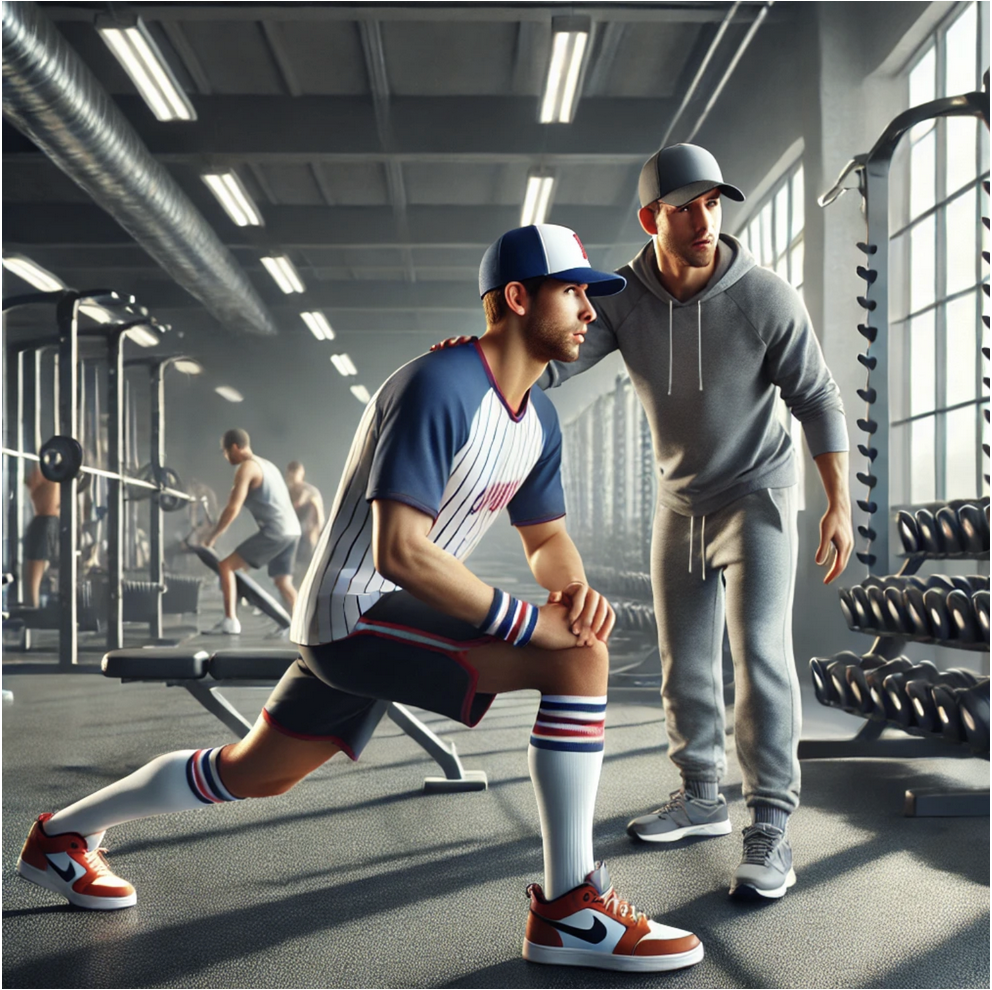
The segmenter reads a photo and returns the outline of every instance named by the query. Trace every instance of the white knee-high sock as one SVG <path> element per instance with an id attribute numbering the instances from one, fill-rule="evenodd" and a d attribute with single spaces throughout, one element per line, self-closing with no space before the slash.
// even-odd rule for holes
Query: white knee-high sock
<path id="1" fill-rule="evenodd" d="M 592 828 L 595 803 L 603 757 L 606 697 L 543 695 L 528 752 L 530 772 L 536 793 L 542 828 L 545 871 L 545 894 L 548 899 L 555 899 L 582 883 L 595 866 L 592 845 Z"/>
<path id="2" fill-rule="evenodd" d="M 216 803 L 239 800 L 223 787 L 217 767 L 218 749 L 178 751 L 160 756 L 133 773 L 56 813 L 44 824 L 45 832 L 50 835 L 73 832 L 90 838 L 89 846 L 98 845 L 103 832 L 108 828 L 125 822 L 170 812 L 200 809 Z"/>

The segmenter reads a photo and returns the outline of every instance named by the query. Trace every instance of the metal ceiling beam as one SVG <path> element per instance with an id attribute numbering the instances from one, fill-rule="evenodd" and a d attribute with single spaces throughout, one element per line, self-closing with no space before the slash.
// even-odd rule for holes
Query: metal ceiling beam
<path id="1" fill-rule="evenodd" d="M 503 232 L 515 226 L 519 219 L 519 206 L 408 206 L 409 240 L 400 235 L 392 207 L 323 207 L 286 205 L 266 207 L 265 239 L 286 248 L 383 247 L 400 248 L 487 245 Z M 130 242 L 131 237 L 100 209 L 89 204 L 8 203 L 4 203 L 4 239 L 6 245 L 69 247 L 121 246 Z M 619 216 L 616 207 L 555 205 L 549 221 L 566 225 L 580 232 L 585 245 L 614 244 Z M 222 229 L 227 248 L 255 248 L 257 235 L 249 229 L 230 226 Z M 631 214 L 626 225 L 639 238 L 636 217 Z"/>
<path id="2" fill-rule="evenodd" d="M 562 13 L 563 4 L 422 4 L 360 5 L 329 3 L 194 3 L 182 4 L 130 3 L 129 8 L 146 20 L 155 21 L 169 20 L 193 21 L 308 21 L 453 22 L 498 23 L 529 21 L 547 21 Z M 612 3 L 583 5 L 580 12 L 596 21 L 658 24 L 720 22 L 729 3 L 686 3 Z M 46 5 L 50 19 L 57 21 L 92 21 L 93 9 L 87 5 L 71 5 L 51 3 Z M 746 19 L 757 15 L 750 9 L 763 5 L 756 0 L 740 16 Z"/>
<path id="3" fill-rule="evenodd" d="M 452 97 L 392 97 L 389 101 L 391 124 L 390 143 L 384 143 L 371 97 L 213 96 L 197 97 L 198 120 L 167 128 L 152 119 L 140 98 L 120 96 L 114 100 L 151 152 L 162 162 L 250 161 L 254 162 L 400 160 L 468 160 L 474 156 L 486 161 L 526 158 L 585 157 L 602 162 L 632 156 L 642 161 L 656 149 L 657 135 L 677 107 L 673 99 L 583 98 L 572 125 L 565 127 L 542 125 L 537 120 L 537 97 L 492 96 Z M 9 140 L 4 133 L 4 156 L 32 149 L 25 141 Z"/>

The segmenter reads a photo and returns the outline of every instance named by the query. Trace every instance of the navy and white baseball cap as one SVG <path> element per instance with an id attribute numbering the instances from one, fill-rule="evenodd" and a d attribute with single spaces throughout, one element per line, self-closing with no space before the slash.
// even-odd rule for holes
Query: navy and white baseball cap
<path id="1" fill-rule="evenodd" d="M 614 273 L 604 273 L 591 268 L 586 251 L 576 233 L 562 225 L 540 224 L 518 228 L 507 232 L 488 248 L 483 257 L 479 273 L 480 298 L 490 291 L 510 283 L 540 276 L 588 285 L 587 296 L 610 295 L 620 292 L 626 286 L 626 279 Z"/>
<path id="2" fill-rule="evenodd" d="M 638 184 L 638 195 L 642 209 L 657 201 L 680 208 L 715 187 L 729 198 L 742 203 L 746 198 L 740 189 L 724 181 L 721 169 L 714 156 L 703 147 L 683 143 L 670 146 L 656 152 L 642 167 Z"/>

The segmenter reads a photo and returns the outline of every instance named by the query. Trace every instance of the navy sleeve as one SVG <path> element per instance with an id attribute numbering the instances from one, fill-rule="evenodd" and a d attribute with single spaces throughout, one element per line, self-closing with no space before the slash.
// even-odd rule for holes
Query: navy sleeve
<path id="1" fill-rule="evenodd" d="M 379 407 L 375 428 L 376 444 L 366 492 L 366 500 L 383 499 L 404 502 L 436 519 L 455 455 L 467 438 L 468 424 L 462 392 L 455 381 L 443 380 L 444 372 L 455 373 L 459 363 L 443 358 L 439 361 L 416 361 L 410 369 L 403 369 L 388 382 L 378 397 Z"/>
<path id="2" fill-rule="evenodd" d="M 515 526 L 532 525 L 560 518 L 565 515 L 565 505 L 561 477 L 561 455 L 562 439 L 556 410 L 547 398 L 534 387 L 530 397 L 540 417 L 544 433 L 544 448 L 541 456 L 507 506 L 511 522 Z"/>

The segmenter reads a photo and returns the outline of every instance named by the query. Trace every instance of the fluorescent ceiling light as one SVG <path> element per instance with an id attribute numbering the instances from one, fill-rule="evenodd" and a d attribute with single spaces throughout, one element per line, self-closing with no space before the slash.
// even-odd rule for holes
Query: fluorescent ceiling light
<path id="1" fill-rule="evenodd" d="M 329 358 L 335 367 L 342 376 L 348 376 L 357 375 L 357 368 L 347 354 L 334 354 Z"/>
<path id="2" fill-rule="evenodd" d="M 540 123 L 558 122 L 565 123 L 571 122 L 577 95 L 579 78 L 590 29 L 587 21 L 580 18 L 556 18 L 553 22 L 553 42 L 551 59 L 540 114 Z"/>
<path id="3" fill-rule="evenodd" d="M 178 359 L 173 362 L 173 367 L 180 373 L 193 376 L 200 375 L 203 371 L 203 367 L 197 362 L 191 359 Z"/>
<path id="4" fill-rule="evenodd" d="M 283 292 L 287 294 L 305 292 L 305 287 L 290 259 L 286 256 L 274 256 L 272 257 L 262 257 L 261 262 Z"/>
<path id="5" fill-rule="evenodd" d="M 52 292 L 59 291 L 65 288 L 65 284 L 56 276 L 31 260 L 21 255 L 12 254 L 3 256 L 2 263 L 4 268 L 42 292 Z"/>
<path id="6" fill-rule="evenodd" d="M 146 326 L 138 326 L 130 328 L 126 333 L 126 336 L 141 347 L 145 348 L 154 347 L 159 343 L 160 339 L 159 335 Z"/>
<path id="7" fill-rule="evenodd" d="M 316 311 L 300 313 L 301 317 L 317 340 L 331 340 L 335 339 L 335 333 L 323 313 Z"/>
<path id="8" fill-rule="evenodd" d="M 553 176 L 547 176 L 529 175 L 521 217 L 520 226 L 525 226 L 544 223 L 547 217 L 551 195 L 555 180 Z"/>
<path id="9" fill-rule="evenodd" d="M 246 188 L 234 171 L 228 171 L 202 174 L 201 178 L 215 196 L 234 223 L 239 226 L 264 226 L 264 221 Z"/>
<path id="10" fill-rule="evenodd" d="M 371 397 L 367 389 L 364 385 L 358 384 L 350 387 L 350 391 L 358 400 L 364 404 L 368 404 Z"/>
<path id="11" fill-rule="evenodd" d="M 109 18 L 101 17 L 97 19 L 97 31 L 125 70 L 158 120 L 163 121 L 183 120 L 190 121 L 198 119 L 193 106 L 169 66 L 144 22 L 139 17 L 130 25 Z"/>
<path id="12" fill-rule="evenodd" d="M 79 312 L 95 322 L 104 325 L 111 323 L 114 319 L 113 315 L 106 309 L 102 306 L 92 303 L 81 303 L 78 307 Z"/>
<path id="13" fill-rule="evenodd" d="M 243 395 L 231 386 L 222 385 L 215 388 L 215 392 L 227 401 L 234 403 L 238 403 L 243 401 Z"/>

